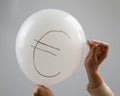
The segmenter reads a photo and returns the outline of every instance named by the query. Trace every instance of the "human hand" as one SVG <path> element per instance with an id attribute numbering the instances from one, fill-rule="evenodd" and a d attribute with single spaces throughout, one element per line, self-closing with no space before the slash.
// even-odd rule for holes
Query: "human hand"
<path id="1" fill-rule="evenodd" d="M 33 96 L 54 96 L 53 92 L 48 88 L 42 85 L 39 85 L 37 84 L 34 91 Z"/>
<path id="2" fill-rule="evenodd" d="M 107 56 L 109 47 L 108 44 L 101 41 L 89 40 L 87 42 L 89 46 L 90 49 L 85 59 L 85 65 L 86 69 L 90 71 L 90 70 L 93 71 L 97 71 L 99 66 L 102 62 Z"/>

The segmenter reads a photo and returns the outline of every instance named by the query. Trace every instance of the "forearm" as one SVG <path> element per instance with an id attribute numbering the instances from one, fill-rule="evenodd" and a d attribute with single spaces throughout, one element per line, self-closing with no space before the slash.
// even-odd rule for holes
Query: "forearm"
<path id="1" fill-rule="evenodd" d="M 89 83 L 88 84 L 88 88 L 96 88 L 100 86 L 103 82 L 102 78 L 99 72 L 94 70 L 89 70 L 91 69 L 86 68 L 86 70 L 88 77 Z"/>

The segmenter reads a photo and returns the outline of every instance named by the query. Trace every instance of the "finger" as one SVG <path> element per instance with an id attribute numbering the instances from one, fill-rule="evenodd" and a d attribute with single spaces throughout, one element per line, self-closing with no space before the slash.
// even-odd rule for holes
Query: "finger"
<path id="1" fill-rule="evenodd" d="M 41 85 L 41 87 L 48 90 L 49 88 L 43 85 Z"/>
<path id="2" fill-rule="evenodd" d="M 91 51 L 89 51 L 85 59 L 85 60 L 89 58 L 91 55 Z"/>
<path id="3" fill-rule="evenodd" d="M 92 56 L 93 52 L 91 50 L 93 49 L 90 49 L 87 54 L 86 58 L 84 59 L 86 60 L 90 57 Z"/>
<path id="4" fill-rule="evenodd" d="M 39 85 L 37 84 L 34 90 L 33 96 L 42 96 L 40 95 L 41 89 L 41 85 Z"/>
<path id="5" fill-rule="evenodd" d="M 36 84 L 36 87 L 41 87 L 41 85 L 40 84 Z"/>
<path id="6" fill-rule="evenodd" d="M 97 57 L 98 55 L 98 58 L 100 61 L 101 62 L 107 57 L 108 53 L 108 48 L 106 51 L 106 49 L 102 47 L 100 51 L 99 50 Z"/>
<path id="7" fill-rule="evenodd" d="M 98 55 L 102 53 L 106 54 L 108 51 L 109 45 L 106 43 L 102 43 L 100 44 L 98 50 L 99 48 L 98 53 Z"/>
<path id="8" fill-rule="evenodd" d="M 98 45 L 97 52 L 96 50 L 97 53 L 95 54 L 99 54 L 98 55 L 102 53 L 100 52 L 107 52 L 108 51 L 108 47 L 109 47 L 108 43 L 106 43 L 102 41 L 93 40 L 94 44 Z"/>
<path id="9" fill-rule="evenodd" d="M 96 49 L 98 44 L 95 44 L 94 40 L 87 40 L 87 42 L 89 46 L 90 49 L 86 57 L 86 59 L 90 57 L 91 57 L 95 56 L 96 52 Z"/>
<path id="10" fill-rule="evenodd" d="M 42 85 L 38 84 L 36 85 L 36 89 L 42 90 L 40 89 L 42 89 Z"/>
<path id="11" fill-rule="evenodd" d="M 99 56 L 101 54 L 102 50 L 101 46 L 99 46 L 97 50 L 97 55 Z"/>
<path id="12" fill-rule="evenodd" d="M 107 44 L 106 42 L 103 46 L 104 50 L 107 50 L 108 52 L 109 46 L 108 42 Z"/>
<path id="13" fill-rule="evenodd" d="M 34 91 L 33 96 L 41 96 L 40 92 L 35 92 Z"/>
<path id="14" fill-rule="evenodd" d="M 88 44 L 90 49 L 91 49 L 94 43 L 94 41 L 92 40 L 87 40 L 87 44 Z"/>
<path id="15" fill-rule="evenodd" d="M 34 96 L 38 96 L 38 94 L 34 92 L 33 95 Z"/>
<path id="16" fill-rule="evenodd" d="M 94 40 L 92 41 L 96 44 L 98 44 L 105 47 L 106 48 L 108 48 L 109 44 L 105 42 L 96 40 Z"/>
<path id="17" fill-rule="evenodd" d="M 35 86 L 34 93 L 37 93 L 40 89 L 41 91 L 41 85 L 36 84 L 38 85 Z"/>
<path id="18" fill-rule="evenodd" d="M 98 44 L 94 44 L 92 47 L 91 52 L 92 57 L 95 59 L 97 58 L 97 52 L 99 44 L 98 46 Z"/>

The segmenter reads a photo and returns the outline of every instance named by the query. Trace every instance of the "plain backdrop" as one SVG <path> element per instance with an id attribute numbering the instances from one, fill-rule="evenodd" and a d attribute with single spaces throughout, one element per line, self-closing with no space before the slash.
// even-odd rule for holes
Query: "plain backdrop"
<path id="1" fill-rule="evenodd" d="M 110 48 L 108 57 L 103 63 L 100 68 L 100 71 L 104 79 L 104 80 L 110 87 L 116 95 L 116 96 L 120 96 L 120 65 L 119 61 L 120 55 L 120 22 L 120 0 L 0 0 L 0 96 L 32 96 L 33 90 L 35 86 L 35 84 L 26 77 L 20 68 L 18 64 L 16 59 L 15 48 L 15 42 L 18 30 L 26 18 L 35 12 L 42 9 L 52 8 L 59 9 L 63 10 L 73 15 L 81 24 L 85 32 L 87 39 L 95 39 L 105 41 L 109 43 L 110 44 Z M 88 82 L 87 76 L 84 67 L 83 61 L 79 67 L 74 74 L 68 79 L 56 85 L 52 86 L 50 86 L 51 90 L 55 93 L 56 96 L 89 96 L 88 92 L 86 90 L 86 86 Z M 88 50 L 88 48 L 87 47 L 86 54 Z"/>

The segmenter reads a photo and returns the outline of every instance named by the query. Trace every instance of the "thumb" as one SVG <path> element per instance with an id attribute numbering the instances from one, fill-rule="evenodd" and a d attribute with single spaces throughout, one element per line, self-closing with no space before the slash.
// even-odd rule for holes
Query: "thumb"
<path id="1" fill-rule="evenodd" d="M 90 50 L 94 44 L 94 41 L 92 40 L 87 40 L 87 45 L 88 43 Z"/>

